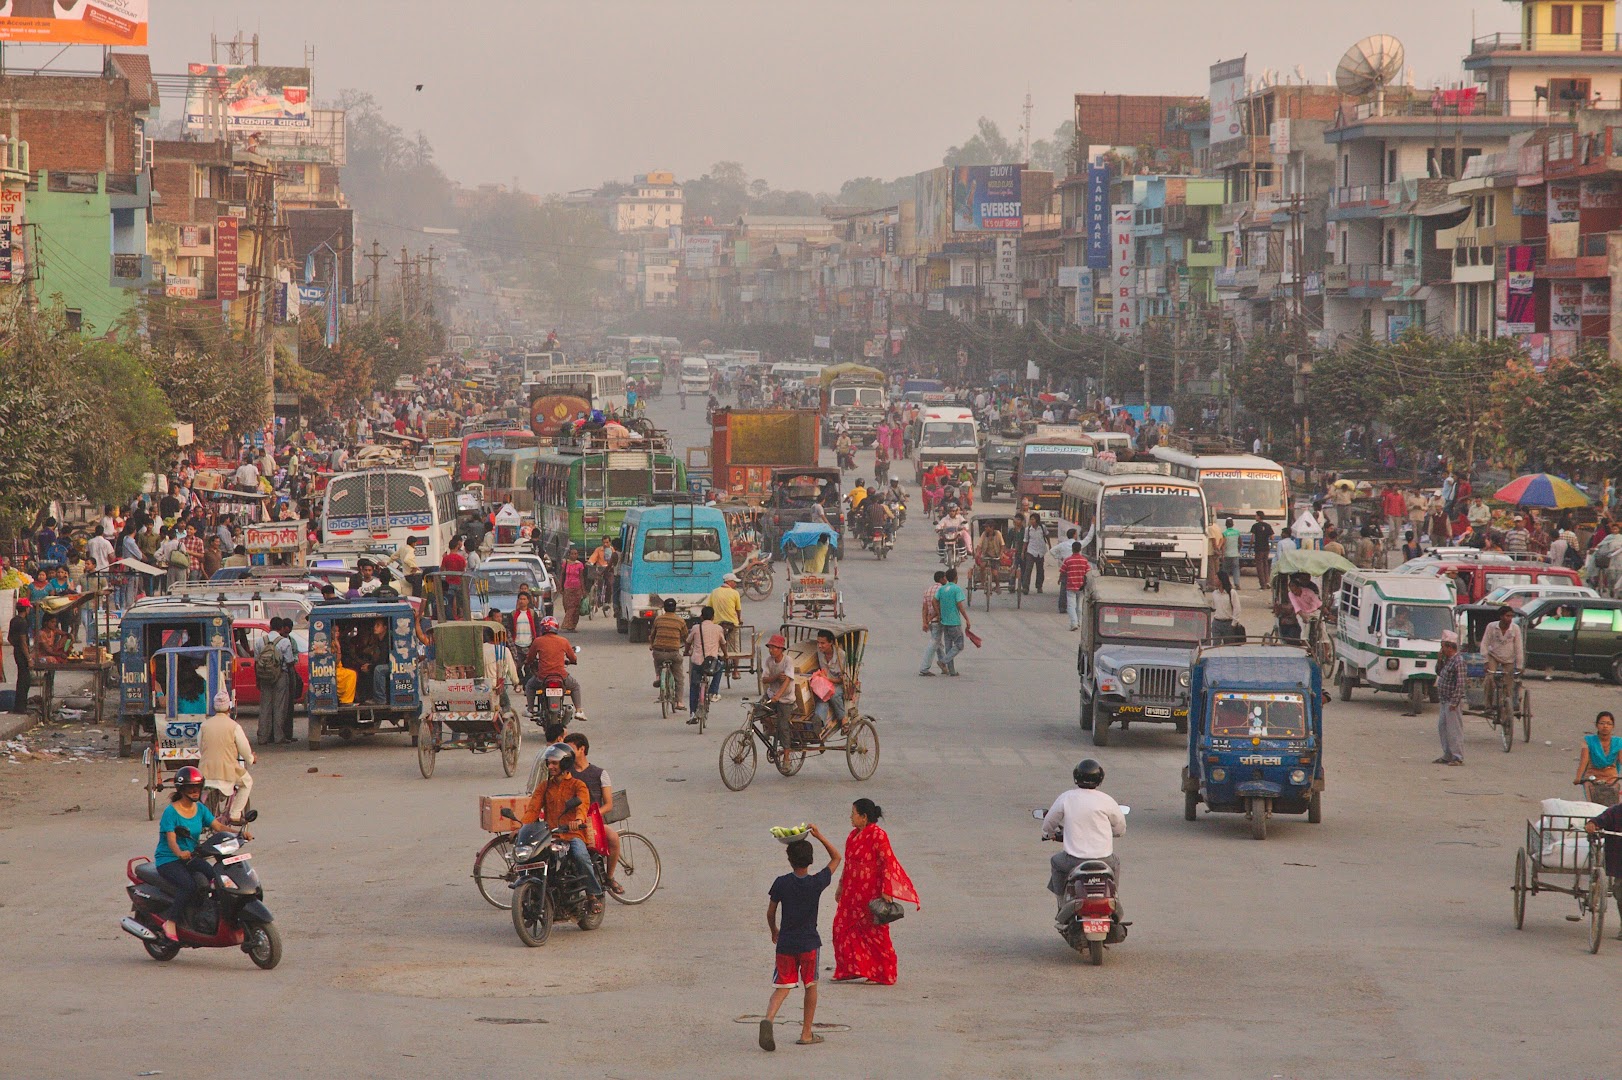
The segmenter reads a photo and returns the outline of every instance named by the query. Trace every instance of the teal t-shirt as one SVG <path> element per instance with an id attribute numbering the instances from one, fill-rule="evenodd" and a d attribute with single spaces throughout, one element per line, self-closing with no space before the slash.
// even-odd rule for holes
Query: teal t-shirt
<path id="1" fill-rule="evenodd" d="M 161 815 L 159 829 L 160 834 L 154 861 L 157 866 L 180 861 L 171 851 L 164 834 L 175 831 L 183 826 L 190 832 L 190 836 L 176 835 L 176 845 L 183 851 L 195 851 L 200 838 L 209 831 L 215 819 L 213 813 L 201 802 L 194 804 L 195 815 L 189 819 L 179 812 L 175 803 L 168 804 Z"/>
<path id="2" fill-rule="evenodd" d="M 966 594 L 959 584 L 949 582 L 942 585 L 936 594 L 940 612 L 940 621 L 943 626 L 961 626 L 963 619 L 957 603 L 966 600 Z"/>
<path id="3" fill-rule="evenodd" d="M 1224 558 L 1238 558 L 1240 554 L 1240 532 L 1235 528 L 1225 528 L 1222 534 L 1224 543 Z"/>

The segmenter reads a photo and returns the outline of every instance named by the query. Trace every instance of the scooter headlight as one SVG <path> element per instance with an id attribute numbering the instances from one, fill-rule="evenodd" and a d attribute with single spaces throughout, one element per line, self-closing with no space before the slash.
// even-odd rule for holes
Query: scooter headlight
<path id="1" fill-rule="evenodd" d="M 1135 668 L 1131 667 L 1125 667 L 1120 671 L 1119 676 L 1122 683 L 1129 686 L 1134 684 L 1137 680 L 1138 674 Z"/>

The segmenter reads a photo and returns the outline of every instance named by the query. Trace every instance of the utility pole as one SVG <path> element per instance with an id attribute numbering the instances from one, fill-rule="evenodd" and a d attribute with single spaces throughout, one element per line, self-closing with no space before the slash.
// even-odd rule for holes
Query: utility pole
<path id="1" fill-rule="evenodd" d="M 249 286 L 244 323 L 242 356 L 245 363 L 254 362 L 256 350 L 264 370 L 267 410 L 274 417 L 274 350 L 269 344 L 268 289 L 274 278 L 274 269 L 279 246 L 279 230 L 275 223 L 274 174 L 270 169 L 251 163 L 247 167 L 247 201 L 255 242 L 254 261 L 247 275 Z"/>
<path id="2" fill-rule="evenodd" d="M 379 266 L 384 257 L 378 241 L 374 238 L 371 252 L 363 257 L 370 261 L 372 265 L 370 280 L 370 298 L 371 314 L 374 322 L 380 317 L 381 281 Z"/>
<path id="3" fill-rule="evenodd" d="M 401 304 L 402 334 L 409 317 L 407 274 L 407 269 L 410 262 L 407 248 L 402 245 L 400 258 L 397 264 L 399 268 L 400 278 Z"/>
<path id="4" fill-rule="evenodd" d="M 1028 168 L 1030 163 L 1033 103 L 1032 96 L 1028 90 L 1023 105 L 1023 122 L 1022 126 L 1023 138 L 1023 162 Z"/>
<path id="5" fill-rule="evenodd" d="M 431 244 L 428 255 L 422 259 L 427 263 L 426 294 L 424 308 L 428 321 L 431 322 L 434 316 L 434 301 L 433 266 L 437 259 L 435 246 Z"/>

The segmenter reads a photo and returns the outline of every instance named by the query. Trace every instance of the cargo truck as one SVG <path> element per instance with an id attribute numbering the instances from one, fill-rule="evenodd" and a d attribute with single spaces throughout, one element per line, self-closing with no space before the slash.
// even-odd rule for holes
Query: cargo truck
<path id="1" fill-rule="evenodd" d="M 818 464 L 820 416 L 816 410 L 795 410 L 773 409 L 751 410 L 719 409 L 713 415 L 710 461 L 713 485 L 728 498 L 760 503 L 769 498 L 771 475 L 777 468 L 814 467 Z"/>
<path id="2" fill-rule="evenodd" d="M 853 440 L 858 445 L 866 445 L 874 441 L 876 429 L 883 419 L 889 405 L 884 373 L 876 369 L 856 364 L 843 364 L 824 369 L 819 379 L 824 416 L 823 433 L 828 445 L 833 445 L 836 427 L 842 418 L 848 426 Z"/>

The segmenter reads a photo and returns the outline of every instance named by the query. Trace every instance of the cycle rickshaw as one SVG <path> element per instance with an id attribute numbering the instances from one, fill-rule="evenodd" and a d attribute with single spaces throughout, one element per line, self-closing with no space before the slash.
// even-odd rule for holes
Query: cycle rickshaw
<path id="1" fill-rule="evenodd" d="M 521 692 L 512 683 L 503 627 L 490 621 L 455 621 L 435 624 L 431 630 L 434 659 L 425 664 L 425 707 L 418 725 L 417 742 L 419 768 L 425 780 L 433 775 L 437 752 L 448 749 L 466 749 L 477 754 L 499 748 L 503 775 L 513 776 L 517 768 L 521 743 L 520 714 L 507 703 L 507 694 Z"/>
<path id="2" fill-rule="evenodd" d="M 1497 621 L 1500 607 L 1494 604 L 1464 605 L 1455 611 L 1465 670 L 1465 712 L 1487 718 L 1499 736 L 1504 752 L 1510 752 L 1514 744 L 1515 727 L 1520 726 L 1524 742 L 1529 742 L 1533 715 L 1530 691 L 1524 684 L 1521 673 L 1501 669 L 1492 675 L 1487 672 L 1487 658 L 1481 651 L 1480 642 L 1488 626 Z"/>
<path id="3" fill-rule="evenodd" d="M 781 546 L 789 566 L 789 579 L 784 599 L 783 616 L 785 622 L 801 619 L 818 619 L 828 615 L 837 621 L 845 616 L 842 596 L 837 585 L 837 560 L 832 553 L 838 540 L 838 534 L 827 524 L 803 522 L 797 524 L 782 536 Z M 829 563 L 833 564 L 830 576 Z"/>
<path id="4" fill-rule="evenodd" d="M 1584 830 L 1589 819 L 1585 814 L 1563 813 L 1545 813 L 1536 819 L 1527 821 L 1525 846 L 1516 852 L 1512 890 L 1515 927 L 1523 929 L 1527 896 L 1543 892 L 1561 893 L 1576 898 L 1577 916 L 1566 916 L 1568 921 L 1589 921 L 1589 952 L 1597 954 L 1602 940 L 1609 885 L 1599 836 L 1591 836 Z M 1622 843 L 1622 833 L 1604 833 L 1605 843 Z"/>
<path id="5" fill-rule="evenodd" d="M 967 575 L 965 585 L 970 607 L 976 590 L 984 594 L 986 608 L 989 612 L 992 595 L 1007 592 L 1014 596 L 1017 608 L 1022 606 L 1022 596 L 1018 587 L 1017 540 L 1009 540 L 1014 518 L 1006 514 L 979 514 L 968 519 L 972 546 L 970 554 L 974 564 Z M 1002 556 L 992 565 L 984 565 L 978 553 L 982 536 L 993 527 L 1003 536 L 1004 544 Z"/>
<path id="6" fill-rule="evenodd" d="M 752 781 L 758 765 L 757 740 L 769 762 L 785 777 L 796 775 L 809 754 L 843 753 L 851 775 L 860 782 L 872 777 L 879 761 L 879 740 L 874 719 L 860 712 L 860 669 L 868 634 L 867 627 L 833 621 L 802 620 L 785 622 L 780 629 L 788 643 L 786 653 L 793 663 L 795 685 L 790 699 L 781 710 L 763 699 L 745 703 L 746 722 L 724 740 L 719 759 L 720 776 L 728 789 L 739 792 Z M 809 683 L 817 668 L 816 653 L 818 632 L 828 630 L 845 667 L 844 714 L 835 727 L 825 733 L 814 713 L 816 700 Z"/>

